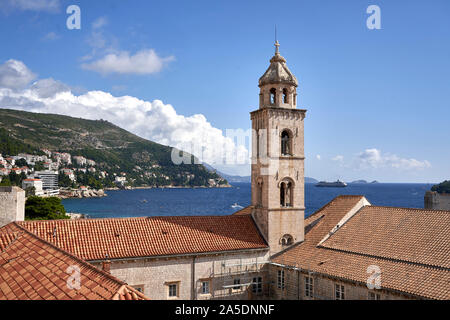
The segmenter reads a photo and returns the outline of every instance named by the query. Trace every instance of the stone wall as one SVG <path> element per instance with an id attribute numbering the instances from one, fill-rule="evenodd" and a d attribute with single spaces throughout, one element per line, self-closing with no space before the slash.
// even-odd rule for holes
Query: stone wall
<path id="1" fill-rule="evenodd" d="M 446 210 L 450 211 L 450 194 L 445 193 L 441 194 L 436 192 L 431 191 L 427 191 L 425 195 L 424 202 L 424 207 L 425 209 L 436 210 Z"/>
<path id="2" fill-rule="evenodd" d="M 260 251 L 253 251 L 193 256 L 175 256 L 164 258 L 131 259 L 121 261 L 111 260 L 110 271 L 112 275 L 132 286 L 142 288 L 144 294 L 154 300 L 179 299 L 191 300 L 214 299 L 248 299 L 247 285 L 256 276 L 262 276 L 262 263 L 268 261 L 268 250 Z M 173 298 L 169 297 L 169 284 L 178 284 L 178 296 Z M 240 279 L 242 289 L 223 288 L 234 284 L 234 279 Z M 210 289 L 208 294 L 202 294 L 202 282 L 207 282 Z M 102 269 L 102 263 L 97 262 L 93 265 Z"/>
<path id="3" fill-rule="evenodd" d="M 1 227 L 14 221 L 24 221 L 25 215 L 25 191 L 17 187 L 0 187 L 0 227 Z"/>
<path id="4" fill-rule="evenodd" d="M 379 295 L 380 300 L 398 300 L 413 299 L 410 297 L 386 290 L 369 290 L 366 285 L 348 281 L 344 281 L 318 274 L 309 274 L 305 272 L 296 270 L 283 268 L 278 266 L 270 265 L 268 274 L 271 285 L 269 298 L 277 300 L 335 300 L 335 284 L 344 285 L 344 296 L 345 300 L 369 300 L 369 291 Z M 310 276 L 313 280 L 313 292 L 312 297 L 307 296 L 305 288 L 305 278 Z M 278 270 L 284 270 L 284 289 L 278 287 Z"/>

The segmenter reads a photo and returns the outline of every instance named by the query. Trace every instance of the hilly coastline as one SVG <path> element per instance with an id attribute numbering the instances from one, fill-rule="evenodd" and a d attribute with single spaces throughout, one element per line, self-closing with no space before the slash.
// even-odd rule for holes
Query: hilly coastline
<path id="1" fill-rule="evenodd" d="M 195 164 L 187 164 L 175 165 L 171 158 L 172 148 L 139 137 L 105 120 L 88 120 L 59 115 L 35 113 L 5 109 L 0 109 L 0 154 L 12 156 L 22 153 L 44 155 L 46 149 L 52 152 L 69 153 L 72 157 L 81 156 L 95 161 L 96 171 L 106 172 L 110 178 L 119 175 L 126 176 L 131 187 L 174 186 L 198 187 L 203 186 L 225 186 L 229 183 L 218 174 L 206 169 L 203 165 Z M 104 187 L 112 185 L 111 179 L 104 178 L 102 182 Z M 90 179 L 85 179 L 88 183 Z"/>

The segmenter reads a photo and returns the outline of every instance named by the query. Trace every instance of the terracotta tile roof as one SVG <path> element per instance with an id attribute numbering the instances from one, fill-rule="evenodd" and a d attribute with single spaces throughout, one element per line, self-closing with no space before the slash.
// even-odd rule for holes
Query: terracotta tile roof
<path id="1" fill-rule="evenodd" d="M 441 267 L 450 269 L 450 211 L 434 211 L 430 210 L 372 206 L 367 206 L 362 209 L 321 245 L 323 247 L 356 253 L 433 266 Z"/>
<path id="2" fill-rule="evenodd" d="M 0 300 L 107 300 L 111 299 L 122 300 L 141 300 L 147 298 L 143 295 L 116 278 L 98 269 L 86 262 L 58 248 L 34 235 L 16 224 L 12 223 L 0 229 L 0 239 L 10 239 L 0 247 Z M 68 266 L 77 266 L 80 271 L 80 289 L 72 289 L 67 285 L 73 273 L 67 271 Z"/>
<path id="3" fill-rule="evenodd" d="M 254 206 L 248 206 L 240 210 L 235 212 L 235 213 L 232 214 L 234 215 L 250 215 L 252 211 L 253 207 Z"/>
<path id="4" fill-rule="evenodd" d="M 113 297 L 112 300 L 148 300 L 148 298 L 143 294 L 137 290 L 129 286 L 125 285 L 123 285 L 119 290 Z"/>
<path id="5" fill-rule="evenodd" d="M 338 279 L 352 281 L 365 285 L 369 275 L 367 268 L 373 264 L 381 268 L 381 288 L 419 297 L 433 299 L 450 299 L 450 270 L 447 265 L 450 252 L 448 230 L 449 224 L 448 213 L 434 211 L 366 206 L 361 209 L 320 246 L 317 245 L 349 211 L 357 204 L 361 197 L 339 196 L 320 210 L 305 220 L 305 241 L 274 257 L 273 262 L 294 267 Z M 432 238 L 437 227 L 437 239 Z M 378 222 L 377 214 L 381 215 Z M 432 252 L 425 252 L 428 248 Z M 420 215 L 414 218 L 413 214 Z"/>
<path id="6" fill-rule="evenodd" d="M 98 219 L 18 222 L 19 224 L 43 239 L 85 260 L 103 260 L 107 254 L 109 259 L 122 258 L 145 257 L 182 254 L 269 248 L 260 234 L 251 216 L 225 216 L 154 217 L 144 218 Z"/>

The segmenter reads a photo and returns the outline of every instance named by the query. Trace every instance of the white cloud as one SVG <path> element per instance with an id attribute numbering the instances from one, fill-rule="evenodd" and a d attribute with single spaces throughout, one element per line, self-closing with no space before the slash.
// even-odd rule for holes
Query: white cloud
<path id="1" fill-rule="evenodd" d="M 102 74 L 116 73 L 123 74 L 149 74 L 156 73 L 162 70 L 162 68 L 175 59 L 173 56 L 165 57 L 166 58 L 159 57 L 153 49 L 142 50 L 133 55 L 126 51 L 122 51 L 117 54 L 115 53 L 108 54 L 104 57 L 94 62 L 82 64 L 82 68 L 89 70 L 98 72 Z"/>
<path id="2" fill-rule="evenodd" d="M 23 88 L 29 84 L 32 80 L 36 78 L 36 75 L 27 68 L 25 64 L 20 61 L 10 59 L 0 66 L 0 87 L 8 88 L 13 89 L 18 89 Z"/>
<path id="3" fill-rule="evenodd" d="M 345 157 L 341 155 L 337 155 L 331 159 L 334 161 L 341 162 L 343 162 L 344 158 Z"/>
<path id="4" fill-rule="evenodd" d="M 67 85 L 52 79 L 42 79 L 23 89 L 0 86 L 0 108 L 6 108 L 45 113 L 54 113 L 89 119 L 105 119 L 137 135 L 162 144 L 176 147 L 189 152 L 193 151 L 196 156 L 213 165 L 222 163 L 224 150 L 236 154 L 243 154 L 248 158 L 248 150 L 243 146 L 237 146 L 231 139 L 224 136 L 222 131 L 212 126 L 203 115 L 199 114 L 188 116 L 179 115 L 171 104 L 164 104 L 161 100 L 146 101 L 130 96 L 117 97 L 102 91 L 90 91 L 76 96 Z M 4 70 L 5 65 L 1 65 L 0 70 Z M 16 61 L 18 63 L 26 68 L 23 63 Z M 0 80 L 2 75 L 0 71 Z"/>
<path id="5" fill-rule="evenodd" d="M 46 34 L 43 38 L 44 40 L 48 40 L 49 41 L 55 40 L 61 38 L 54 32 L 50 32 Z"/>
<path id="6" fill-rule="evenodd" d="M 20 10 L 41 11 L 54 12 L 58 12 L 60 8 L 60 0 L 4 0 L 3 3 L 4 8 L 15 9 Z"/>
<path id="7" fill-rule="evenodd" d="M 100 17 L 93 21 L 92 26 L 93 29 L 98 29 L 103 27 L 107 25 L 108 23 L 108 19 L 105 17 Z"/>
<path id="8" fill-rule="evenodd" d="M 387 154 L 382 154 L 381 151 L 375 148 L 367 149 L 363 152 L 359 153 L 356 159 L 357 166 L 364 169 L 367 168 L 392 168 L 405 170 L 409 170 L 430 168 L 431 166 L 430 162 L 426 160 L 421 161 L 411 158 L 410 159 L 402 158 L 396 155 L 385 153 Z"/>

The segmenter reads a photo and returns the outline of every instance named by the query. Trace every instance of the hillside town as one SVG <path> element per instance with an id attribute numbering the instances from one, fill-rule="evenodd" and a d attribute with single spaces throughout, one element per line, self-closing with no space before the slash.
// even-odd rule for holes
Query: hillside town
<path id="1" fill-rule="evenodd" d="M 106 195 L 104 190 L 127 189 L 133 188 L 134 179 L 128 176 L 127 172 L 122 172 L 119 168 L 115 168 L 117 172 L 110 172 L 103 170 L 101 165 L 92 160 L 85 157 L 64 152 L 55 152 L 44 148 L 41 155 L 22 153 L 15 155 L 0 155 L 0 185 L 6 186 L 11 185 L 16 185 L 27 191 L 27 195 L 33 195 L 46 197 L 51 196 L 57 196 L 63 198 L 101 197 Z M 164 186 L 173 187 L 169 176 L 160 171 L 161 165 L 153 164 L 150 170 L 144 171 L 140 177 L 159 179 L 166 182 Z M 208 179 L 208 187 L 224 187 L 229 186 L 223 178 L 219 177 L 214 179 Z M 195 175 L 188 172 L 183 172 L 184 177 L 187 181 L 195 179 Z M 136 166 L 132 171 L 142 172 L 142 168 Z"/>
<path id="2" fill-rule="evenodd" d="M 105 195 L 103 190 L 90 190 L 89 186 L 79 185 L 77 178 L 81 174 L 90 174 L 99 179 L 105 179 L 109 174 L 105 171 L 101 171 L 96 168 L 96 162 L 81 156 L 73 156 L 67 153 L 54 152 L 44 149 L 42 155 L 20 153 L 17 155 L 0 156 L 0 184 L 7 185 L 13 182 L 17 183 L 31 195 L 42 196 L 74 196 L 78 197 L 101 196 Z M 117 188 L 124 188 L 127 182 L 125 173 L 121 176 L 114 175 L 114 182 Z"/>

